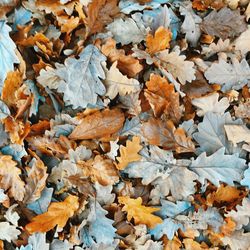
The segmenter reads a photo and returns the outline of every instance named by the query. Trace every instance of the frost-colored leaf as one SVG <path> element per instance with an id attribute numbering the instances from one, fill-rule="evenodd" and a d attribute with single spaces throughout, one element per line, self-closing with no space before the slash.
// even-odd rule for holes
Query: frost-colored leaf
<path id="1" fill-rule="evenodd" d="M 6 201 L 8 201 L 8 196 L 5 194 L 3 189 L 0 189 L 0 203 L 2 203 Z"/>
<path id="2" fill-rule="evenodd" d="M 242 185 L 247 186 L 250 190 L 250 164 L 249 167 L 245 170 L 244 174 L 244 178 L 242 179 L 241 184 Z"/>
<path id="3" fill-rule="evenodd" d="M 236 50 L 240 50 L 243 57 L 244 56 L 250 51 L 250 27 L 248 27 L 248 28 L 245 32 L 241 33 L 241 34 L 235 41 L 235 48 Z"/>
<path id="4" fill-rule="evenodd" d="M 12 40 L 9 35 L 10 30 L 12 29 L 7 25 L 5 21 L 1 20 L 0 23 L 0 55 L 1 53 L 0 60 L 0 92 L 1 94 L 3 84 L 9 71 L 14 71 L 14 65 L 15 63 L 19 63 L 19 59 L 15 53 L 16 46 L 14 42 Z"/>
<path id="5" fill-rule="evenodd" d="M 124 205 L 122 209 L 122 211 L 128 212 L 127 213 L 127 218 L 129 222 L 133 217 L 136 225 L 139 224 L 145 224 L 151 229 L 155 227 L 158 224 L 162 222 L 161 218 L 151 213 L 155 212 L 159 210 L 159 208 L 149 207 L 143 206 L 142 203 L 142 198 L 140 197 L 136 199 L 133 199 L 126 196 L 122 197 L 121 196 L 117 198 L 119 203 Z"/>
<path id="6" fill-rule="evenodd" d="M 250 131 L 246 126 L 242 125 L 224 125 L 224 126 L 228 140 L 232 142 L 236 147 L 237 143 L 245 141 L 244 142 L 250 143 Z"/>
<path id="7" fill-rule="evenodd" d="M 224 114 L 225 110 L 230 106 L 229 101 L 227 97 L 223 97 L 222 99 L 218 100 L 219 98 L 219 94 L 217 93 L 213 93 L 213 94 L 206 96 L 192 99 L 192 104 L 198 108 L 197 113 L 198 116 L 204 116 L 204 114 L 210 111 L 214 113 L 223 114 Z"/>
<path id="8" fill-rule="evenodd" d="M 15 226 L 17 227 L 18 225 L 18 221 L 20 218 L 19 214 L 15 211 L 13 211 L 18 205 L 19 204 L 15 204 L 11 206 L 10 206 L 6 212 L 6 214 L 4 216 L 8 222 L 9 222 Z"/>
<path id="9" fill-rule="evenodd" d="M 125 95 L 130 93 L 134 93 L 140 90 L 140 85 L 139 81 L 133 78 L 129 78 L 121 73 L 117 67 L 117 62 L 118 61 L 114 62 L 109 70 L 105 67 L 104 68 L 106 75 L 106 79 L 105 77 L 104 83 L 107 89 L 107 91 L 105 95 L 109 97 L 110 99 L 114 99 L 117 95 L 118 94 L 121 96 L 125 96 Z"/>
<path id="10" fill-rule="evenodd" d="M 17 228 L 16 230 L 16 226 L 13 226 L 8 223 L 10 222 L 0 222 L 0 238 L 1 240 L 5 240 L 9 242 L 10 242 L 17 239 L 19 234 L 21 233 Z"/>
<path id="11" fill-rule="evenodd" d="M 193 11 L 191 3 L 186 6 L 185 7 L 181 5 L 180 8 L 180 13 L 185 16 L 184 22 L 182 24 L 181 29 L 184 34 L 185 32 L 185 38 L 186 38 L 188 42 L 190 42 L 192 46 L 196 46 L 201 34 L 200 25 L 200 24 L 202 21 L 201 17 L 195 14 L 195 12 Z"/>
<path id="12" fill-rule="evenodd" d="M 119 96 L 119 100 L 120 104 L 119 107 L 129 110 L 127 112 L 132 115 L 138 116 L 141 112 L 142 111 L 141 108 L 140 91 L 137 92 L 133 93 L 132 93 L 128 95 L 123 96 Z"/>
<path id="13" fill-rule="evenodd" d="M 228 112 L 222 115 L 210 112 L 207 112 L 204 117 L 202 122 L 198 124 L 198 132 L 197 132 L 193 134 L 193 138 L 198 142 L 200 146 L 200 150 L 203 152 L 207 152 L 207 154 L 211 154 L 223 147 L 225 147 L 227 153 L 232 153 L 233 149 L 229 144 L 226 138 L 226 135 L 224 127 L 225 124 L 237 124 L 239 125 L 243 123 L 239 120 L 233 121 L 230 114 Z"/>
<path id="14" fill-rule="evenodd" d="M 229 39 L 224 40 L 224 41 L 220 38 L 217 43 L 211 43 L 208 47 L 203 46 L 202 49 L 202 54 L 206 54 L 207 57 L 209 57 L 219 52 L 227 52 L 232 50 L 232 46 Z"/>
<path id="15" fill-rule="evenodd" d="M 15 200 L 22 201 L 24 197 L 25 191 L 25 183 L 20 179 L 21 170 L 15 166 L 18 164 L 14 161 L 13 161 L 11 156 L 7 155 L 0 155 L 0 177 L 1 175 L 0 187 L 4 189 L 4 190 L 8 190 L 10 197 L 14 197 Z"/>
<path id="16" fill-rule="evenodd" d="M 211 83 L 216 83 L 222 85 L 222 91 L 227 91 L 233 89 L 239 90 L 240 89 L 246 84 L 247 84 L 250 79 L 250 68 L 246 60 L 244 58 L 240 63 L 235 57 L 233 60 L 232 58 L 232 63 L 228 63 L 225 61 L 221 59 L 216 64 L 216 62 L 211 65 L 206 71 L 205 74 L 206 79 Z"/>
<path id="17" fill-rule="evenodd" d="M 237 205 L 235 210 L 232 210 L 226 214 L 226 217 L 231 217 L 236 223 L 236 229 L 238 230 L 242 228 L 243 226 L 248 224 L 250 219 L 249 217 L 250 203 L 250 199 L 245 197 L 243 200 L 241 205 Z"/>
<path id="18" fill-rule="evenodd" d="M 230 246 L 230 249 L 235 250 L 242 250 L 249 249 L 250 245 L 250 233 L 244 233 L 243 230 L 239 230 L 241 231 L 236 231 L 232 233 L 232 234 L 221 239 L 221 240 L 225 246 Z"/>
<path id="19" fill-rule="evenodd" d="M 239 158 L 237 154 L 233 155 L 225 155 L 225 148 L 221 148 L 210 156 L 206 156 L 205 152 L 199 155 L 197 159 L 192 161 L 190 168 L 193 171 L 198 174 L 199 178 L 197 179 L 203 184 L 206 179 L 212 182 L 214 185 L 219 186 L 219 181 L 224 182 L 232 186 L 234 185 L 234 181 L 240 182 L 242 178 L 244 171 L 246 167 L 244 158 Z"/>
<path id="20" fill-rule="evenodd" d="M 126 145 L 127 146 L 120 146 L 120 157 L 118 157 L 116 158 L 119 163 L 118 162 L 117 167 L 119 170 L 123 170 L 128 164 L 132 162 L 138 161 L 142 158 L 141 157 L 138 153 L 142 148 L 142 147 L 140 144 L 140 137 L 134 136 L 132 139 L 132 141 L 127 140 Z"/>
<path id="21" fill-rule="evenodd" d="M 111 185 L 104 186 L 96 182 L 94 186 L 96 191 L 96 199 L 100 204 L 101 205 L 106 205 L 110 204 L 115 201 L 114 200 L 116 195 L 113 192 L 112 194 L 113 186 Z"/>
<path id="22" fill-rule="evenodd" d="M 39 75 L 37 78 L 37 80 L 43 87 L 47 87 L 51 89 L 57 89 L 60 85 L 62 82 L 61 78 L 57 75 L 57 70 L 49 66 L 46 66 L 46 68 L 40 70 Z M 63 67 L 62 65 L 58 64 L 56 64 L 57 68 L 62 67 Z"/>
<path id="23" fill-rule="evenodd" d="M 132 15 L 132 18 L 123 18 L 125 19 L 119 18 L 115 19 L 112 23 L 107 26 L 107 30 L 108 30 L 112 33 L 115 40 L 123 45 L 125 45 L 131 43 L 138 43 L 145 39 L 145 37 L 148 31 L 143 25 L 144 24 L 138 24 L 134 19 L 134 15 Z"/>
<path id="24" fill-rule="evenodd" d="M 214 10 L 205 17 L 201 25 L 201 29 L 206 33 L 212 36 L 217 36 L 223 39 L 224 40 L 230 37 L 235 37 L 239 35 L 247 29 L 247 25 L 244 19 L 244 16 L 240 15 L 240 11 L 238 10 L 230 10 L 229 8 L 225 7 L 218 11 Z"/>
<path id="25" fill-rule="evenodd" d="M 245 12 L 247 22 L 249 20 L 250 16 L 250 3 L 249 3 Z"/>
<path id="26" fill-rule="evenodd" d="M 46 243 L 46 233 L 36 233 L 32 235 L 28 238 L 28 242 L 29 244 L 32 248 L 32 250 L 38 250 L 42 249 L 45 250 L 49 250 L 49 245 L 50 244 Z"/>
<path id="27" fill-rule="evenodd" d="M 159 52 L 156 54 L 156 58 L 159 60 L 159 64 L 167 71 L 171 74 L 172 74 L 174 78 L 179 80 L 181 84 L 185 85 L 186 81 L 190 82 L 195 79 L 195 74 L 194 63 L 190 61 L 184 60 L 186 59 L 186 55 L 180 55 L 179 51 L 174 51 L 170 53 L 169 53 L 168 49 L 163 51 Z"/>
<path id="28" fill-rule="evenodd" d="M 69 240 L 64 240 L 54 239 L 50 245 L 50 248 L 48 249 L 53 250 L 68 250 L 73 247 L 73 244 L 68 241 Z"/>
<path id="29" fill-rule="evenodd" d="M 34 217 L 30 223 L 26 225 L 26 229 L 31 235 L 35 232 L 46 232 L 52 229 L 53 229 L 57 224 L 59 228 L 63 228 L 66 224 L 69 218 L 73 216 L 76 210 L 78 209 L 79 205 L 78 201 L 78 197 L 71 195 L 69 195 L 64 201 L 60 202 L 55 202 L 51 203 L 48 209 L 48 211 L 35 217 Z"/>
<path id="30" fill-rule="evenodd" d="M 118 139 L 114 141 L 110 141 L 110 150 L 107 154 L 107 155 L 110 159 L 115 160 L 115 156 L 116 157 L 118 153 L 119 145 L 117 143 L 119 139 Z"/>
<path id="31" fill-rule="evenodd" d="M 110 109 L 105 109 L 105 110 L 96 112 L 83 118 L 81 122 L 73 131 L 68 138 L 76 140 L 83 139 L 92 139 L 97 138 L 104 137 L 117 132 L 118 130 L 122 128 L 124 120 L 124 114 L 118 109 L 108 110 Z"/>
<path id="32" fill-rule="evenodd" d="M 36 159 L 34 158 L 31 163 L 31 167 L 27 167 L 26 169 L 27 173 L 26 185 L 25 187 L 26 191 L 24 201 L 27 203 L 31 203 L 40 198 L 42 192 L 46 185 L 46 180 L 48 176 L 47 172 L 46 174 L 47 168 L 40 159 Z"/>

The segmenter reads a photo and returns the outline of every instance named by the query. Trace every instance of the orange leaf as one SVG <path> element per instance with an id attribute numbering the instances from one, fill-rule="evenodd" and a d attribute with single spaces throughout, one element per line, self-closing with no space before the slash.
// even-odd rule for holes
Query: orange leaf
<path id="1" fill-rule="evenodd" d="M 176 150 L 177 153 L 192 152 L 193 152 L 195 148 L 193 143 L 191 139 L 185 135 L 185 130 L 181 128 L 176 129 L 172 121 L 170 120 L 166 122 L 157 119 L 151 118 L 150 120 L 142 125 L 142 132 L 144 136 L 148 141 L 150 144 L 164 147 L 165 149 L 169 149 Z"/>
<path id="2" fill-rule="evenodd" d="M 124 121 L 124 114 L 118 109 L 111 110 L 107 109 L 103 110 L 105 111 L 98 111 L 93 114 L 90 115 L 83 118 L 82 122 L 76 127 L 70 135 L 69 138 L 74 140 L 83 139 L 92 139 L 104 137 L 117 132 L 123 125 Z"/>
<path id="3" fill-rule="evenodd" d="M 162 219 L 161 218 L 157 216 L 152 214 L 153 212 L 158 211 L 161 209 L 159 208 L 151 207 L 147 207 L 143 205 L 142 204 L 142 198 L 140 197 L 136 198 L 138 199 L 133 199 L 127 196 L 123 196 L 125 197 L 118 197 L 118 201 L 119 203 L 124 205 L 124 206 L 121 211 L 126 211 L 127 213 L 127 218 L 129 222 L 132 218 L 133 218 L 136 225 L 139 224 L 146 224 L 150 229 L 154 228 L 157 224 L 162 223 Z"/>
<path id="4" fill-rule="evenodd" d="M 170 47 L 170 43 L 171 41 L 172 35 L 171 31 L 161 26 L 155 32 L 154 37 L 152 34 L 148 34 L 146 38 L 146 47 L 147 47 L 146 51 L 151 54 L 153 54 L 160 51 Z"/>
<path id="5" fill-rule="evenodd" d="M 130 142 L 129 139 L 126 143 L 126 147 L 122 146 L 120 146 L 120 152 L 121 156 L 119 157 L 117 157 L 118 162 L 117 167 L 119 170 L 123 170 L 128 164 L 135 161 L 139 161 L 141 158 L 141 157 L 138 153 L 142 148 L 142 146 L 140 144 L 140 137 L 134 136 Z"/>
<path id="6" fill-rule="evenodd" d="M 59 228 L 63 228 L 66 224 L 69 218 L 72 217 L 79 206 L 78 197 L 71 195 L 69 195 L 64 201 L 60 202 L 52 202 L 48 209 L 48 211 L 33 218 L 31 223 L 27 224 L 25 228 L 31 234 L 35 233 L 36 232 L 47 232 L 54 228 L 57 224 Z"/>
<path id="7" fill-rule="evenodd" d="M 144 93 L 150 105 L 153 110 L 155 117 L 159 117 L 164 113 L 166 114 L 168 118 L 172 119 L 175 123 L 178 123 L 181 117 L 181 113 L 179 103 L 179 94 L 174 90 L 174 86 L 173 84 L 169 84 L 167 80 L 163 77 L 158 76 L 160 75 L 151 74 L 150 76 L 150 80 L 146 82 L 147 89 L 146 89 Z"/>

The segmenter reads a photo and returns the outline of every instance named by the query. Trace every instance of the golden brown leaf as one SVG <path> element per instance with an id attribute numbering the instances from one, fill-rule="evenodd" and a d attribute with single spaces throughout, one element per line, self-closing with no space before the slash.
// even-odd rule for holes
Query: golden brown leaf
<path id="1" fill-rule="evenodd" d="M 20 179 L 21 170 L 15 166 L 18 164 L 14 161 L 13 161 L 11 156 L 7 155 L 0 155 L 0 188 L 4 188 L 2 189 L 7 190 L 10 197 L 14 197 L 15 200 L 22 201 L 24 197 L 25 191 L 25 183 Z"/>
<path id="2" fill-rule="evenodd" d="M 158 76 L 160 75 L 151 74 L 150 76 L 150 80 L 146 82 L 147 89 L 145 90 L 144 94 L 153 110 L 154 114 L 157 117 L 161 117 L 162 113 L 166 114 L 167 118 L 169 118 L 175 122 L 176 123 L 178 123 L 181 117 L 181 113 L 179 99 L 179 93 L 175 92 L 173 84 L 169 84 L 167 80 L 163 77 Z"/>
<path id="3" fill-rule="evenodd" d="M 164 147 L 166 149 L 176 150 L 177 153 L 192 152 L 194 152 L 195 147 L 190 137 L 187 137 L 183 128 L 178 128 L 176 129 L 172 121 L 170 120 L 165 122 L 158 119 L 151 118 L 150 120 L 142 125 L 142 132 L 145 138 L 147 139 L 150 144 Z"/>
<path id="4" fill-rule="evenodd" d="M 170 43 L 171 41 L 172 35 L 171 31 L 166 28 L 165 28 L 162 26 L 155 31 L 154 37 L 153 35 L 149 33 L 146 38 L 146 45 L 147 49 L 146 50 L 149 54 L 153 54 L 170 47 Z"/>
<path id="5" fill-rule="evenodd" d="M 69 138 L 74 140 L 87 139 L 93 139 L 98 138 L 105 137 L 112 134 L 117 132 L 123 126 L 124 120 L 124 114 L 118 109 L 111 110 L 107 109 L 103 110 L 105 111 L 99 111 L 82 119 L 82 121 L 73 131 L 70 135 Z"/>
<path id="6" fill-rule="evenodd" d="M 166 243 L 163 239 L 165 245 L 164 250 L 179 250 L 181 248 L 182 244 L 180 240 L 180 239 L 175 236 L 174 237 L 172 240 L 168 240 L 167 238 Z"/>
<path id="7" fill-rule="evenodd" d="M 60 228 L 63 228 L 66 224 L 69 218 L 73 216 L 79 206 L 78 197 L 71 195 L 69 195 L 64 201 L 60 202 L 52 202 L 49 207 L 47 212 L 46 212 L 42 214 L 35 216 L 30 223 L 25 226 L 26 230 L 31 234 L 35 233 L 36 232 L 47 232 L 54 228 L 56 225 Z"/>
<path id="8" fill-rule="evenodd" d="M 140 72 L 143 68 L 143 67 L 136 58 L 135 58 L 131 55 L 126 55 L 124 50 L 120 49 L 116 49 L 116 41 L 111 38 L 110 37 L 102 47 L 101 50 L 104 55 L 107 56 L 111 63 L 117 61 L 117 68 L 124 74 L 128 75 L 129 77 L 133 77 Z"/>
<path id="9" fill-rule="evenodd" d="M 87 32 L 88 36 L 94 34 L 98 32 L 101 32 L 106 25 L 113 21 L 113 18 L 119 13 L 118 2 L 117 0 L 92 0 L 90 4 L 88 5 L 87 20 L 86 18 L 87 24 Z"/>
<path id="10" fill-rule="evenodd" d="M 138 153 L 142 148 L 142 146 L 140 144 L 140 137 L 134 136 L 130 142 L 129 139 L 126 143 L 126 147 L 124 146 L 120 146 L 120 157 L 117 157 L 118 162 L 117 167 L 119 170 L 123 170 L 128 164 L 135 161 L 139 161 L 141 158 L 141 157 Z"/>
<path id="11" fill-rule="evenodd" d="M 142 204 L 142 198 L 140 197 L 136 198 L 138 199 L 133 199 L 127 196 L 123 197 L 119 196 L 117 201 L 125 206 L 122 209 L 122 211 L 126 211 L 127 213 L 127 218 L 129 222 L 133 217 L 135 224 L 146 224 L 150 229 L 154 228 L 157 224 L 162 223 L 162 219 L 161 218 L 157 216 L 152 214 L 152 213 L 160 210 L 160 208 L 151 207 L 147 207 L 143 205 Z"/>

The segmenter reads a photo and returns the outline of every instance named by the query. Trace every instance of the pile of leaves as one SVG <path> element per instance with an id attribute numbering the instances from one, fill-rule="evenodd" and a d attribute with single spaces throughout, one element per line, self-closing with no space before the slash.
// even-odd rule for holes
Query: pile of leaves
<path id="1" fill-rule="evenodd" d="M 250 249 L 250 167 L 249 163 L 250 141 L 250 27 L 248 23 L 250 16 L 250 0 L 55 0 L 1 0 L 0 5 L 0 231 L 0 249 L 40 250 L 95 249 L 186 250 L 219 249 L 245 250 Z"/>

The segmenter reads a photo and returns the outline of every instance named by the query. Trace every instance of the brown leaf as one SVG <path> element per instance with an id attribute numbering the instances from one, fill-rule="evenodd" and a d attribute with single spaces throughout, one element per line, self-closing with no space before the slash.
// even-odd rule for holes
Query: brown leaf
<path id="1" fill-rule="evenodd" d="M 140 144 L 140 137 L 134 136 L 132 139 L 132 141 L 127 140 L 126 145 L 126 147 L 122 146 L 120 146 L 120 154 L 121 156 L 116 158 L 118 161 L 117 167 L 119 170 L 123 170 L 128 164 L 135 161 L 139 161 L 141 158 L 141 157 L 138 153 L 142 148 L 142 146 Z"/>
<path id="2" fill-rule="evenodd" d="M 153 54 L 160 51 L 170 47 L 170 43 L 171 41 L 172 35 L 171 31 L 167 29 L 162 26 L 160 26 L 155 32 L 154 37 L 153 35 L 149 33 L 146 38 L 146 45 L 147 49 L 146 50 L 149 54 Z"/>
<path id="3" fill-rule="evenodd" d="M 47 172 L 46 174 L 47 168 L 39 158 L 37 159 L 34 158 L 32 167 L 26 167 L 26 170 L 28 175 L 26 179 L 26 184 L 25 189 L 26 191 L 24 201 L 26 203 L 30 203 L 40 198 L 42 192 L 46 185 L 46 180 L 48 176 Z"/>
<path id="4" fill-rule="evenodd" d="M 229 8 L 225 7 L 218 12 L 214 10 L 208 15 L 205 17 L 201 25 L 201 29 L 207 34 L 214 36 L 220 37 L 224 40 L 228 38 L 232 38 L 238 36 L 247 29 L 247 25 L 245 21 L 245 17 L 244 15 L 240 15 L 240 11 L 238 10 L 230 10 Z"/>
<path id="5" fill-rule="evenodd" d="M 52 202 L 49 207 L 48 211 L 33 218 L 31 223 L 27 224 L 25 228 L 31 234 L 35 233 L 36 232 L 47 232 L 54 228 L 57 224 L 59 228 L 63 228 L 66 224 L 69 218 L 73 216 L 79 206 L 78 197 L 71 195 L 69 195 L 64 201 L 60 202 Z"/>
<path id="6" fill-rule="evenodd" d="M 93 139 L 98 138 L 105 137 L 114 133 L 115 133 L 121 129 L 123 125 L 124 121 L 124 114 L 118 109 L 111 110 L 107 109 L 104 109 L 106 110 L 95 112 L 96 113 L 90 115 L 83 118 L 81 123 L 76 127 L 70 135 L 69 138 L 74 140 L 89 139 Z"/>
<path id="7" fill-rule="evenodd" d="M 117 61 L 117 68 L 124 74 L 128 75 L 129 77 L 133 77 L 140 72 L 143 68 L 143 67 L 136 58 L 135 58 L 131 55 L 126 55 L 124 50 L 120 49 L 116 49 L 116 42 L 112 38 L 108 38 L 110 39 L 107 39 L 105 44 L 103 45 L 102 46 L 101 50 L 104 55 L 107 56 L 111 63 Z"/>
<path id="8" fill-rule="evenodd" d="M 147 89 L 145 90 L 144 94 L 153 110 L 154 114 L 156 117 L 160 117 L 163 113 L 167 115 L 167 119 L 168 118 L 172 119 L 175 123 L 178 123 L 181 117 L 181 113 L 179 101 L 179 93 L 175 92 L 173 84 L 169 84 L 167 80 L 168 79 L 163 78 L 158 75 L 152 74 L 150 76 L 150 80 L 146 82 Z"/>
<path id="9" fill-rule="evenodd" d="M 176 150 L 177 153 L 192 152 L 194 152 L 195 148 L 194 144 L 191 139 L 192 138 L 187 137 L 183 128 L 178 128 L 176 129 L 172 121 L 170 120 L 165 122 L 158 119 L 151 118 L 150 120 L 142 125 L 142 132 L 145 138 L 148 140 L 149 144 L 165 147 L 163 148 L 167 149 Z"/>
<path id="10" fill-rule="evenodd" d="M 98 32 L 101 32 L 106 25 L 113 21 L 113 18 L 119 13 L 119 9 L 117 5 L 118 4 L 117 0 L 94 0 L 88 5 L 87 18 L 87 32 L 88 36 L 94 34 Z"/>
<path id="11" fill-rule="evenodd" d="M 20 179 L 21 170 L 15 166 L 18 164 L 14 161 L 13 161 L 11 156 L 7 155 L 0 155 L 0 188 L 4 188 L 2 189 L 7 190 L 10 197 L 14 197 L 15 200 L 22 201 L 24 197 L 25 191 L 25 183 Z"/>

